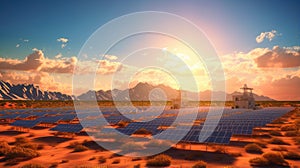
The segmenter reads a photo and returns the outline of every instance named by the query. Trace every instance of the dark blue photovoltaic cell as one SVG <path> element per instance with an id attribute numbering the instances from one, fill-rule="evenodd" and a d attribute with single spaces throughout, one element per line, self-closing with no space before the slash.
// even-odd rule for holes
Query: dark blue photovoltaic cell
<path id="1" fill-rule="evenodd" d="M 15 126 L 28 128 L 32 128 L 40 123 L 39 121 L 33 120 L 17 120 L 15 121 L 9 125 Z"/>
<path id="2" fill-rule="evenodd" d="M 48 116 L 50 117 L 46 116 L 48 117 L 44 117 L 36 119 L 36 121 L 38 121 L 42 123 L 55 123 L 62 119 L 62 116 Z"/>
<path id="3" fill-rule="evenodd" d="M 77 133 L 82 132 L 80 131 L 84 128 L 80 125 L 82 124 L 61 124 L 57 125 L 57 126 L 50 129 L 52 131 L 64 132 L 71 133 Z"/>

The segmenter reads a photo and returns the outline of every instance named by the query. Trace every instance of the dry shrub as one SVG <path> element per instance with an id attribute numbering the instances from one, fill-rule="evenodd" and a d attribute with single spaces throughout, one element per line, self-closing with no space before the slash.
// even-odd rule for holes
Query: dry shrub
<path id="1" fill-rule="evenodd" d="M 192 166 L 192 168 L 206 168 L 207 164 L 206 162 L 202 161 L 198 161 L 197 163 Z"/>
<path id="2" fill-rule="evenodd" d="M 261 154 L 263 152 L 261 147 L 258 145 L 254 143 L 250 144 L 247 144 L 245 147 L 246 152 L 251 153 L 256 153 Z"/>
<path id="3" fill-rule="evenodd" d="M 284 135 L 288 137 L 294 137 L 298 136 L 298 132 L 296 131 L 287 131 Z"/>
<path id="4" fill-rule="evenodd" d="M 35 150 L 30 148 L 26 148 L 18 146 L 17 146 L 13 148 L 6 154 L 6 158 L 9 159 L 21 158 L 25 160 L 34 158 L 39 156 L 40 154 Z"/>
<path id="5" fill-rule="evenodd" d="M 158 167 L 169 166 L 171 163 L 172 158 L 170 156 L 163 154 L 161 154 L 156 156 L 152 159 L 150 159 L 148 160 L 146 165 L 149 166 Z"/>
<path id="6" fill-rule="evenodd" d="M 133 152 L 138 150 L 142 150 L 143 149 L 143 145 L 139 144 L 135 142 L 129 142 L 125 144 L 124 143 L 121 147 L 121 150 L 124 152 Z"/>
<path id="7" fill-rule="evenodd" d="M 25 137 L 16 137 L 15 140 L 14 144 L 17 145 L 28 143 L 29 143 L 29 139 Z"/>
<path id="8" fill-rule="evenodd" d="M 119 159 L 114 159 L 112 163 L 113 164 L 119 164 L 120 163 L 120 159 L 118 158 Z"/>
<path id="9" fill-rule="evenodd" d="M 266 159 L 268 160 L 270 166 L 271 165 L 287 166 L 289 165 L 287 161 L 284 160 L 284 158 L 280 152 L 266 152 L 268 153 L 264 153 L 262 156 Z"/>
<path id="10" fill-rule="evenodd" d="M 106 158 L 103 156 L 99 156 L 98 161 L 100 163 L 106 163 Z"/>
<path id="11" fill-rule="evenodd" d="M 8 143 L 7 141 L 0 141 L 0 156 L 6 155 L 11 149 L 11 148 Z"/>
<path id="12" fill-rule="evenodd" d="M 43 168 L 45 167 L 40 164 L 33 163 L 29 163 L 24 165 L 20 168 Z"/>
<path id="13" fill-rule="evenodd" d="M 282 146 L 276 146 L 278 147 L 271 148 L 271 150 L 276 151 L 287 151 L 287 148 Z"/>
<path id="14" fill-rule="evenodd" d="M 263 141 L 258 141 L 260 142 L 256 142 L 254 143 L 258 145 L 262 148 L 267 148 L 267 143 Z"/>
<path id="15" fill-rule="evenodd" d="M 269 133 L 270 135 L 275 136 L 282 136 L 281 132 L 276 130 L 271 130 Z"/>
<path id="16" fill-rule="evenodd" d="M 87 147 L 83 145 L 76 145 L 74 148 L 73 152 L 80 152 L 88 150 L 88 147 Z"/>
<path id="17" fill-rule="evenodd" d="M 300 160 L 300 154 L 296 152 L 288 151 L 290 152 L 285 152 L 284 151 L 283 156 L 285 159 L 296 160 Z"/>
<path id="18" fill-rule="evenodd" d="M 271 144 L 284 145 L 290 145 L 290 144 L 278 138 L 272 138 L 270 141 Z"/>
<path id="19" fill-rule="evenodd" d="M 262 157 L 256 157 L 249 160 L 251 166 L 267 166 L 269 164 L 268 160 Z"/>
<path id="20" fill-rule="evenodd" d="M 293 124 L 288 124 L 290 125 L 284 125 L 281 127 L 281 131 L 296 131 L 297 130 L 297 126 Z"/>

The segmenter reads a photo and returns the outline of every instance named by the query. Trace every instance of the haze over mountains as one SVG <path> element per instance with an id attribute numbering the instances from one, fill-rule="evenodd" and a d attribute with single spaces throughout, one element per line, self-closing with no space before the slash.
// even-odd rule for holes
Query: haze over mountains
<path id="1" fill-rule="evenodd" d="M 37 86 L 30 84 L 19 84 L 15 85 L 0 80 L 0 100 L 64 100 L 70 100 L 74 99 L 85 100 L 94 100 L 96 95 L 97 100 L 104 100 L 111 101 L 109 100 L 122 101 L 129 101 L 127 100 L 135 101 L 148 101 L 149 99 L 153 101 L 170 100 L 177 97 L 178 91 L 170 87 L 164 85 L 160 85 L 154 86 L 150 84 L 146 83 L 139 83 L 132 88 L 121 90 L 116 89 L 112 90 L 104 91 L 103 90 L 95 91 L 91 90 L 76 97 L 61 93 L 61 92 L 44 91 Z M 214 92 L 207 90 L 198 94 L 194 92 L 185 91 L 181 92 L 186 96 L 188 100 L 197 100 L 197 96 L 201 95 L 200 96 L 200 101 L 210 101 L 212 92 L 215 96 L 214 102 L 220 100 L 225 93 L 226 97 L 226 100 L 232 100 L 232 94 L 242 94 L 239 92 L 235 92 L 230 94 L 222 92 Z M 265 96 L 261 95 L 253 94 L 255 99 L 258 101 L 273 101 L 275 100 Z"/>

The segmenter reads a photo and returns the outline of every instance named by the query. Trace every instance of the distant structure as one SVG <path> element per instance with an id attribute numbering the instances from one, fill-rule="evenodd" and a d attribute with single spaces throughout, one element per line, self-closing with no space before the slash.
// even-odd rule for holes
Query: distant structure
<path id="1" fill-rule="evenodd" d="M 233 108 L 237 108 L 252 109 L 257 109 L 260 107 L 256 106 L 254 96 L 253 98 L 253 94 L 252 92 L 253 88 L 249 88 L 245 83 L 244 86 L 245 87 L 239 88 L 243 90 L 243 94 L 239 95 L 233 95 L 233 100 L 234 104 Z"/>
<path id="2" fill-rule="evenodd" d="M 177 97 L 173 99 L 172 100 L 172 104 L 171 109 L 180 109 L 181 107 L 181 90 L 179 89 L 177 93 Z"/>

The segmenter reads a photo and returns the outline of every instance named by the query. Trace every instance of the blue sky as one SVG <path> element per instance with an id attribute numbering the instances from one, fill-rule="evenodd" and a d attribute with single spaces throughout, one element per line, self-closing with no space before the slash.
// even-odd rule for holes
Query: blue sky
<path id="1" fill-rule="evenodd" d="M 183 17 L 189 20 L 204 32 L 214 47 L 222 62 L 225 75 L 226 91 L 231 94 L 246 83 L 255 88 L 256 93 L 266 95 L 279 100 L 300 100 L 300 9 L 299 11 L 300 1 L 264 0 L 241 1 L 229 0 L 225 1 L 177 0 L 138 0 L 134 1 L 130 0 L 125 1 L 117 0 L 105 1 L 87 0 L 0 0 L 0 79 L 16 84 L 25 82 L 35 84 L 45 89 L 72 94 L 72 75 L 75 66 L 80 66 L 89 73 L 91 68 L 98 66 L 96 88 L 83 88 L 76 94 L 83 93 L 86 89 L 105 90 L 111 89 L 114 74 L 129 74 L 142 69 L 144 65 L 156 61 L 166 69 L 170 70 L 169 66 L 177 65 L 179 61 L 171 63 L 175 59 L 157 55 L 153 56 L 145 51 L 138 58 L 128 61 L 136 65 L 130 65 L 122 60 L 128 52 L 136 48 L 150 44 L 154 44 L 164 51 L 169 51 L 172 55 L 185 60 L 193 75 L 184 75 L 184 68 L 171 67 L 183 78 L 196 76 L 197 86 L 202 90 L 210 90 L 210 80 L 205 72 L 205 66 L 198 60 L 191 59 L 193 55 L 190 50 L 173 41 L 155 37 L 132 39 L 132 43 L 125 41 L 110 52 L 106 60 L 98 60 L 82 61 L 76 57 L 83 45 L 96 30 L 111 20 L 133 12 L 154 11 L 169 12 Z M 156 69 L 148 69 L 136 76 L 129 76 L 130 82 L 149 81 L 157 81 L 151 84 L 166 84 L 170 86 L 174 85 Z M 177 32 L 187 30 L 178 26 L 169 27 Z M 117 82 L 124 88 L 129 85 L 119 78 Z M 171 25 L 172 19 L 168 23 L 153 23 L 159 25 Z M 139 21 L 141 26 L 145 23 L 152 23 L 146 20 Z M 106 35 L 102 39 L 112 37 L 110 33 Z"/>
<path id="2" fill-rule="evenodd" d="M 7 58 L 22 58 L 33 52 L 32 48 L 42 49 L 47 57 L 53 57 L 61 52 L 64 56 L 70 56 L 77 55 L 81 47 L 90 35 L 99 27 L 112 19 L 129 13 L 147 10 L 163 11 L 173 13 L 184 17 L 192 21 L 206 33 L 217 49 L 218 53 L 223 54 L 242 51 L 245 52 L 257 47 L 271 47 L 275 45 L 284 46 L 295 46 L 300 44 L 300 24 L 299 17 L 300 13 L 299 9 L 300 1 L 245 1 L 241 2 L 237 1 L 187 1 L 109 1 L 105 2 L 97 1 L 76 1 L 66 0 L 62 1 L 56 0 L 52 1 L 24 0 L 26 1 L 8 0 L 3 0 L 0 6 L 0 18 L 2 23 L 0 27 L 0 56 Z M 270 31 L 275 29 L 281 35 L 276 37 L 270 42 L 256 43 L 255 37 L 262 32 Z M 70 39 L 67 46 L 62 49 L 56 39 L 62 37 Z M 27 38 L 30 42 L 23 42 Z M 17 43 L 21 46 L 16 48 Z"/>

